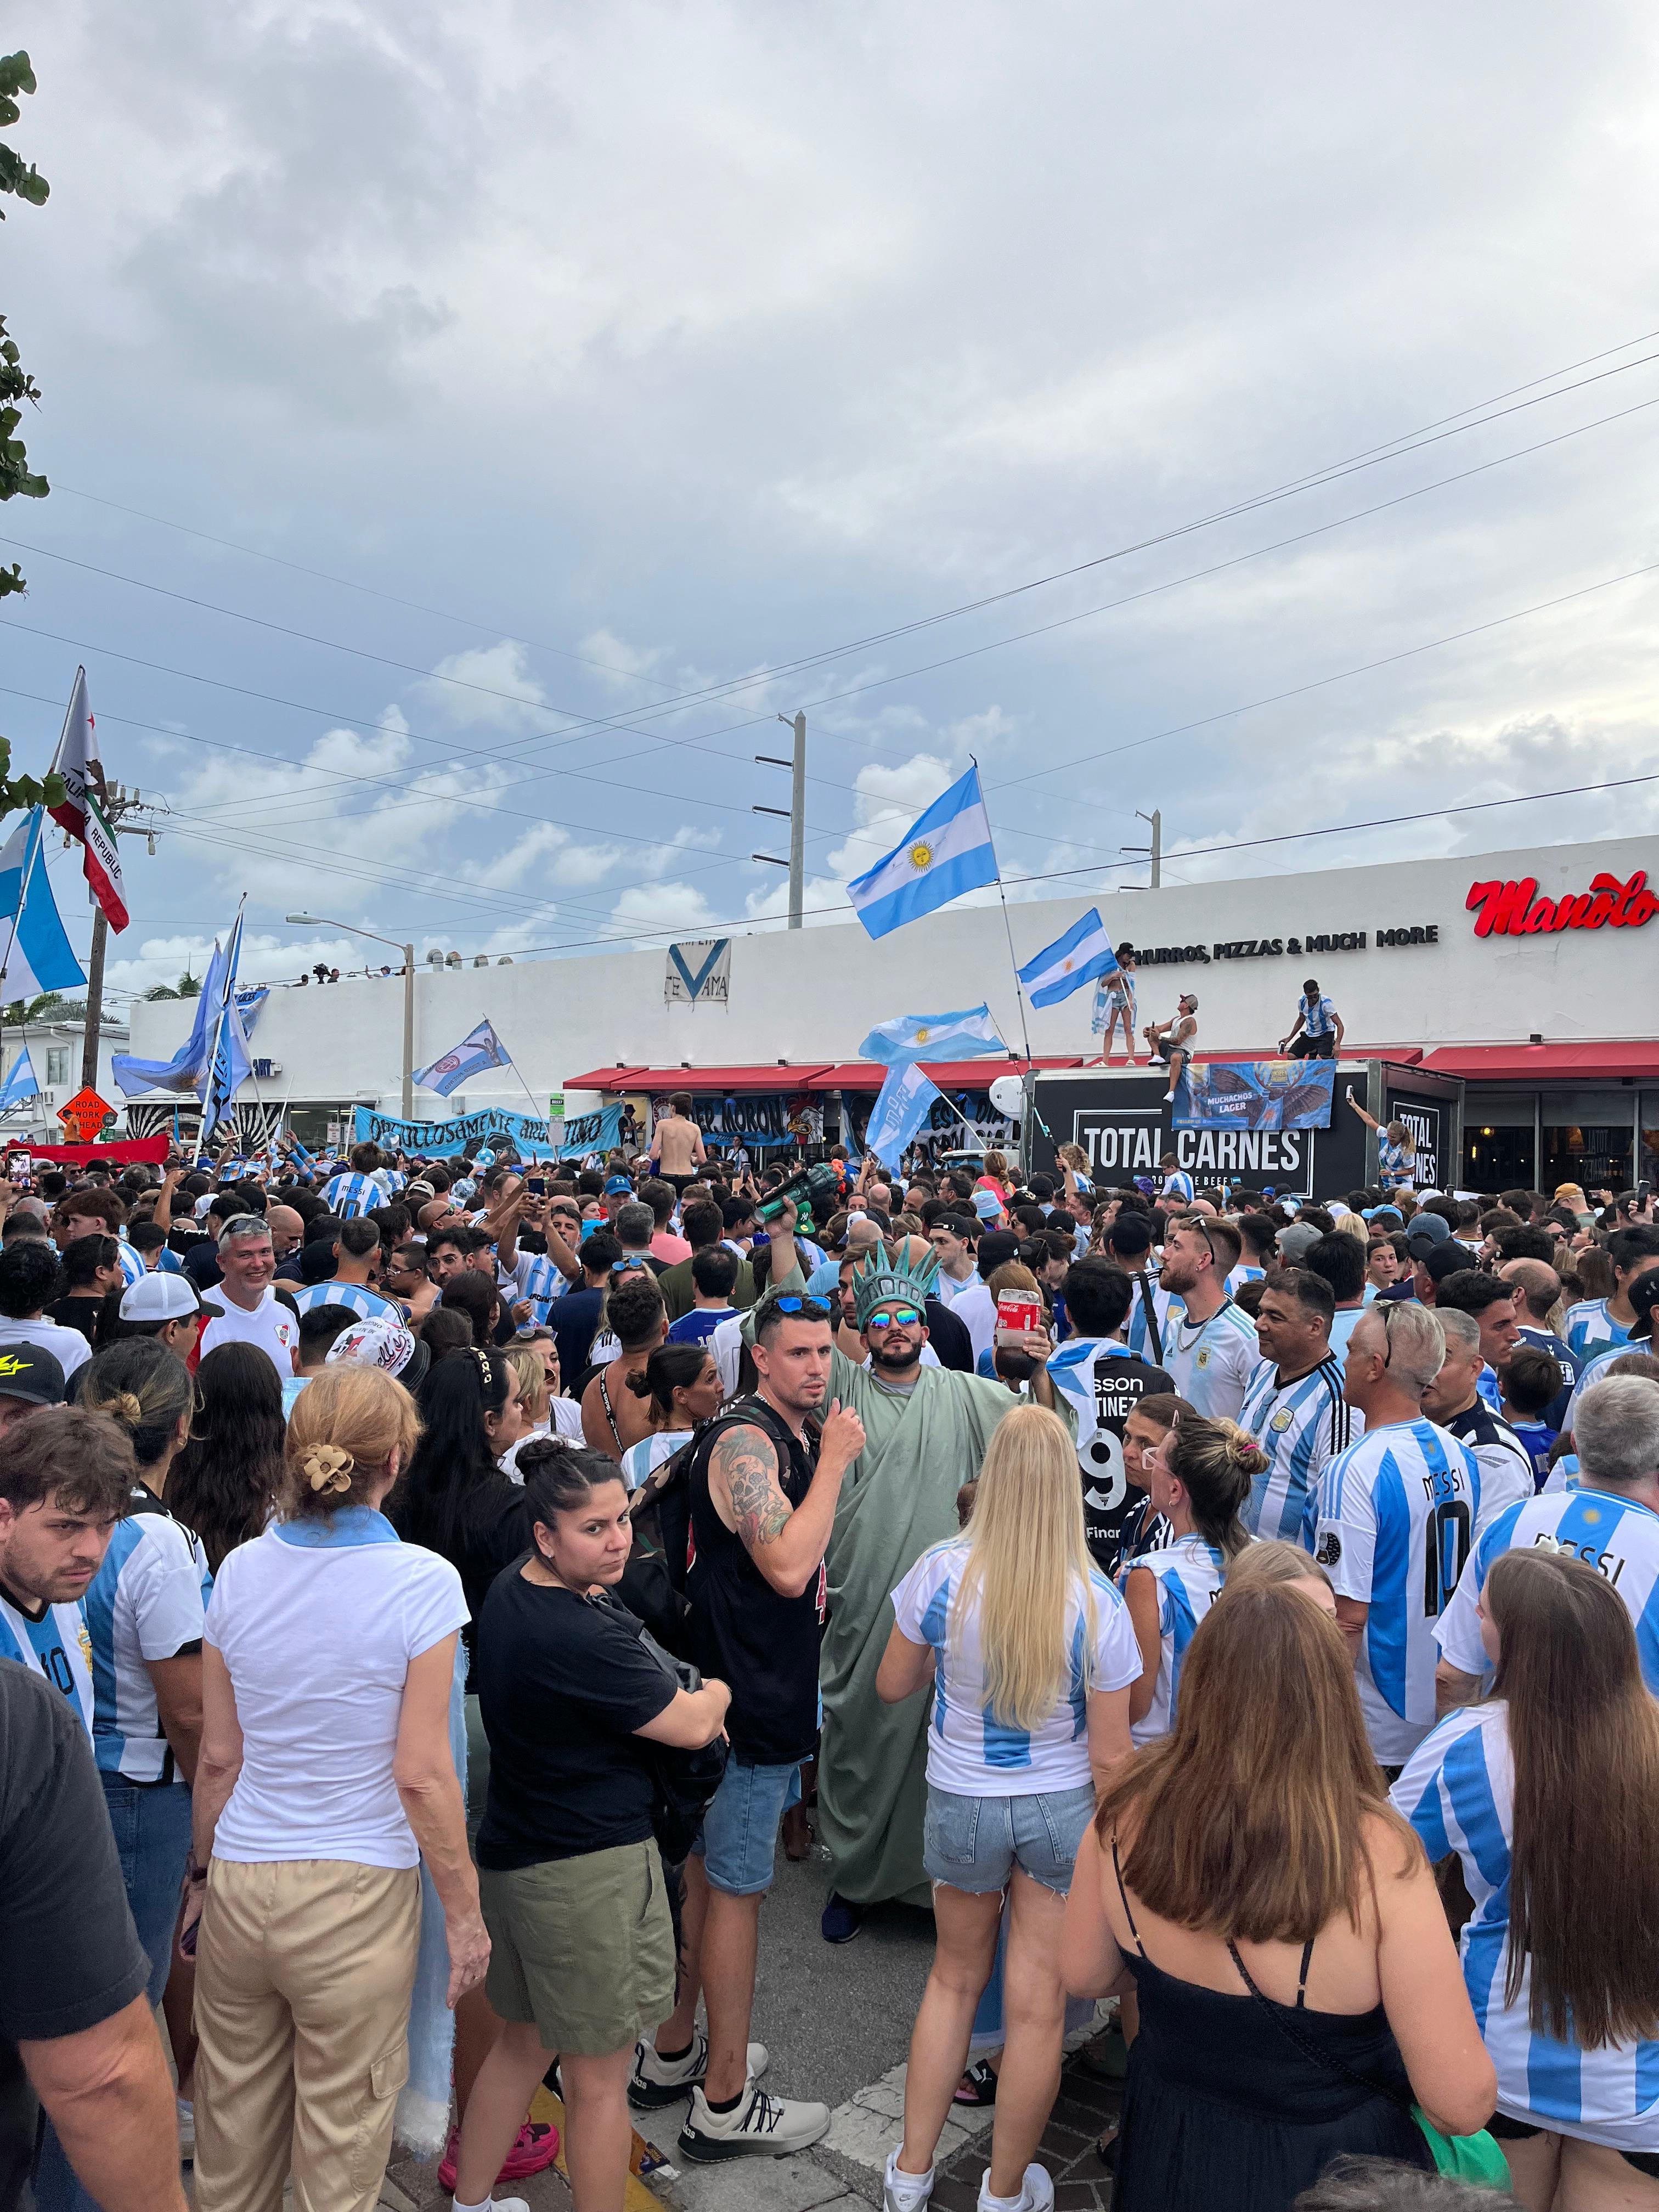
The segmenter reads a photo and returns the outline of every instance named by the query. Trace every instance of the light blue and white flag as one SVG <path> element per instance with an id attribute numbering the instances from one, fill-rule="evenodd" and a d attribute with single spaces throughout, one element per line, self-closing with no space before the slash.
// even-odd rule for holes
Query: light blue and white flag
<path id="1" fill-rule="evenodd" d="M 168 1062 L 143 1060 L 128 1054 L 114 1054 L 111 1065 L 114 1080 L 127 1097 L 136 1097 L 155 1088 L 182 1095 L 200 1097 L 210 1048 L 210 1034 L 224 997 L 227 957 L 216 941 L 196 1004 L 191 1033 Z"/>
<path id="2" fill-rule="evenodd" d="M 1097 909 L 1091 908 L 1073 927 L 1017 971 L 1034 1008 L 1055 1005 L 1095 979 L 1117 972 L 1116 955 Z"/>
<path id="3" fill-rule="evenodd" d="M 990 828 L 975 766 L 939 798 L 909 828 L 901 842 L 872 869 L 848 884 L 848 896 L 868 935 L 878 939 L 971 890 L 1000 881 Z"/>
<path id="4" fill-rule="evenodd" d="M 198 1142 L 204 1152 L 215 1128 L 229 1113 L 236 1092 L 252 1073 L 252 1065 L 237 1003 L 236 981 L 243 931 L 245 898 L 239 909 L 223 963 L 223 980 L 219 1006 L 209 1012 L 212 1026 L 212 1054 L 207 1067 Z"/>
<path id="5" fill-rule="evenodd" d="M 413 1084 L 447 1097 L 470 1077 L 486 1069 L 510 1065 L 510 1058 L 487 1018 L 456 1047 L 425 1068 L 413 1071 Z"/>
<path id="6" fill-rule="evenodd" d="M 0 1093 L 0 1115 L 29 1099 L 40 1096 L 40 1085 L 34 1073 L 29 1052 L 27 1046 L 15 1062 Z"/>
<path id="7" fill-rule="evenodd" d="M 914 1060 L 891 1066 L 872 1109 L 866 1133 L 866 1147 L 896 1174 L 904 1152 L 927 1121 L 934 1103 L 944 1096 Z"/>
<path id="8" fill-rule="evenodd" d="M 84 988 L 86 978 L 65 934 L 40 848 L 45 818 L 43 807 L 30 809 L 0 851 L 0 1003 L 26 1001 L 47 992 Z"/>
<path id="9" fill-rule="evenodd" d="M 942 1014 L 897 1018 L 874 1027 L 859 1048 L 860 1056 L 894 1067 L 921 1059 L 936 1062 L 1006 1054 L 1007 1047 L 990 1018 L 987 1004 Z"/>

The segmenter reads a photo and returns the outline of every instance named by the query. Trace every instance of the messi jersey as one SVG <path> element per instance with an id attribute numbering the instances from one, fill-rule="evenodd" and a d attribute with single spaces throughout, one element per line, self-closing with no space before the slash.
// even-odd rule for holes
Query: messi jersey
<path id="1" fill-rule="evenodd" d="M 47 1607 L 38 1621 L 31 1619 L 0 1591 L 0 1657 L 37 1668 L 70 1703 L 90 1737 L 93 1729 L 94 1705 L 91 1644 L 79 1604 L 64 1603 Z"/>
<path id="2" fill-rule="evenodd" d="M 344 1171 L 330 1178 L 320 1195 L 331 1213 L 341 1218 L 358 1217 L 388 1203 L 391 1192 L 380 1176 Z"/>
<path id="3" fill-rule="evenodd" d="M 1638 1501 L 1590 1486 L 1540 1494 L 1501 1513 L 1480 1535 L 1435 1631 L 1439 1650 L 1453 1667 L 1478 1678 L 1489 1668 L 1480 1638 L 1477 1602 L 1494 1561 L 1509 1549 L 1530 1548 L 1547 1540 L 1573 1553 L 1603 1576 L 1625 1602 L 1635 1626 L 1640 1662 L 1649 1688 L 1659 1696 L 1659 1516 Z"/>
<path id="4" fill-rule="evenodd" d="M 1170 1733 L 1176 1721 L 1180 1678 L 1187 1651 L 1198 1625 L 1222 1588 L 1225 1570 L 1224 1554 L 1195 1534 L 1176 1539 L 1164 1549 L 1144 1555 L 1122 1571 L 1125 1583 L 1129 1573 L 1143 1569 L 1155 1577 L 1158 1591 L 1161 1653 L 1152 1705 L 1143 1718 L 1131 1726 L 1132 1739 L 1138 1747 Z"/>
<path id="5" fill-rule="evenodd" d="M 1482 2038 L 1498 2073 L 1498 2110 L 1507 2116 L 1620 2150 L 1659 2152 L 1659 2040 L 1636 2040 L 1590 2051 L 1533 2030 L 1529 2023 L 1529 1967 L 1524 1967 L 1514 2004 L 1504 2002 L 1510 1946 L 1509 1900 L 1514 1830 L 1514 1776 L 1505 1703 L 1491 1701 L 1450 1714 L 1410 1758 L 1391 1794 L 1394 1806 L 1416 1828 L 1431 1861 L 1456 1853 L 1474 1908 L 1459 1942 L 1465 1984 Z"/>
<path id="6" fill-rule="evenodd" d="M 1474 1455 L 1444 1430 L 1421 1417 L 1371 1430 L 1328 1465 L 1317 1485 L 1314 1556 L 1329 1572 L 1335 1592 L 1369 1607 L 1356 1665 L 1356 1679 L 1374 1753 L 1382 1765 L 1399 1765 L 1415 1747 L 1435 1721 L 1436 1623 L 1451 1599 L 1470 1551 L 1480 1506 L 1481 1474 Z"/>
<path id="7" fill-rule="evenodd" d="M 1310 1373 L 1282 1384 L 1275 1363 L 1261 1360 L 1250 1379 L 1237 1420 L 1272 1462 L 1267 1469 L 1253 1479 L 1251 1496 L 1240 1516 L 1254 1535 L 1304 1543 L 1310 1498 L 1323 1468 L 1363 1433 L 1364 1417 L 1344 1402 L 1342 1370 L 1336 1359 L 1328 1357 Z"/>
<path id="8" fill-rule="evenodd" d="M 1165 1364 L 1174 1378 L 1176 1390 L 1203 1416 L 1237 1420 L 1248 1386 L 1261 1359 L 1255 1324 L 1230 1297 L 1207 1321 L 1195 1326 L 1182 1315 L 1173 1322 L 1170 1335 L 1165 1341 Z"/>

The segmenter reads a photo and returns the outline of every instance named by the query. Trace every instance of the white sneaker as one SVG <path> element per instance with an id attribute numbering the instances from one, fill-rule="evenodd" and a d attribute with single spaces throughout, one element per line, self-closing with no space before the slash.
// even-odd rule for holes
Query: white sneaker
<path id="1" fill-rule="evenodd" d="M 490 2212 L 531 2212 L 527 2201 L 515 2197 L 503 2199 L 492 2197 L 486 2200 Z M 452 2197 L 452 2206 L 455 2201 Z"/>
<path id="2" fill-rule="evenodd" d="M 994 2197 L 990 2191 L 988 2166 L 981 2181 L 978 2202 L 979 2212 L 1053 2212 L 1055 2199 L 1054 2183 L 1045 2169 L 1034 2163 L 1025 2169 L 1020 2196 L 1012 2201 Z"/>
<path id="3" fill-rule="evenodd" d="M 896 2149 L 890 2153 L 885 2167 L 883 2205 L 884 2212 L 922 2212 L 931 2197 L 934 2179 L 934 2168 L 931 2166 L 926 2173 L 920 2175 L 902 2172 L 896 2167 Z"/>
<path id="4" fill-rule="evenodd" d="M 195 2130 L 193 2101 L 176 2098 L 179 2158 L 182 2164 L 193 2163 L 195 2146 Z"/>
<path id="5" fill-rule="evenodd" d="M 689 2052 L 682 2058 L 672 2062 L 662 2059 L 651 2042 L 642 2041 L 636 2045 L 634 2066 L 628 2089 L 629 2102 L 637 2109 L 659 2109 L 689 2096 L 693 2088 L 702 2084 L 708 2070 L 708 2043 L 705 2032 L 696 2030 Z M 747 2046 L 747 2077 L 751 2082 L 764 2074 L 769 2063 L 769 2053 L 765 2045 L 751 2041 Z"/>
<path id="6" fill-rule="evenodd" d="M 688 2118 L 678 2138 L 680 2152 L 695 2162 L 717 2162 L 749 2155 L 781 2156 L 809 2148 L 828 2132 L 831 2117 L 827 2105 L 771 2097 L 765 2090 L 751 2084 L 745 2097 L 730 2112 L 712 2112 L 701 2085 L 693 2090 Z"/>

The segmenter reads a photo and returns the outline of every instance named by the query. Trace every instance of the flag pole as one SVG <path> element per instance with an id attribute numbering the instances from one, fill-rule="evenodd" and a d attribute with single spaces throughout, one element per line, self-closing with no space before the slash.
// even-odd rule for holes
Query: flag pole
<path id="1" fill-rule="evenodd" d="M 1030 1063 L 1031 1055 L 1023 987 L 1019 976 L 1006 896 L 988 812 L 986 818 L 988 836 L 997 871 L 997 886 L 1001 907 L 1019 1011 L 1022 1036 L 1026 1061 Z M 970 754 L 969 757 L 977 778 L 978 766 L 976 758 Z"/>
<path id="2" fill-rule="evenodd" d="M 538 1108 L 536 1099 L 515 1060 L 509 1056 L 507 1064 L 512 1066 L 515 1077 L 520 1082 L 532 1110 L 532 1118 L 542 1120 L 545 1125 L 549 1120 L 546 1109 Z M 550 1126 L 548 1139 L 549 1150 L 552 1152 Z"/>

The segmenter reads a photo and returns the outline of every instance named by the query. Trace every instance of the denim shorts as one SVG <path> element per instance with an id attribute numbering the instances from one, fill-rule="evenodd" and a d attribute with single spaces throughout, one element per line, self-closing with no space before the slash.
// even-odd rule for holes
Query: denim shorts
<path id="1" fill-rule="evenodd" d="M 773 1884 L 777 1834 L 793 1782 L 799 1773 L 799 1761 L 786 1765 L 746 1765 L 730 1759 L 716 1794 L 705 1810 L 702 1833 L 693 1850 L 702 1857 L 709 1886 L 729 1895 L 744 1896 L 764 1893 Z"/>
<path id="2" fill-rule="evenodd" d="M 1004 1890 L 1017 1863 L 1031 1880 L 1063 1896 L 1068 1893 L 1077 1852 L 1096 1804 L 1092 1784 L 1059 1791 L 1014 1796 L 968 1796 L 948 1793 L 929 1784 L 923 1838 L 924 1868 L 930 1879 L 974 1895 Z"/>

